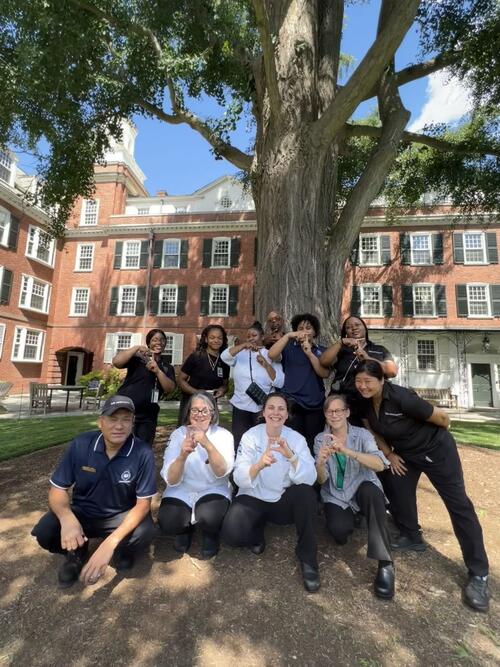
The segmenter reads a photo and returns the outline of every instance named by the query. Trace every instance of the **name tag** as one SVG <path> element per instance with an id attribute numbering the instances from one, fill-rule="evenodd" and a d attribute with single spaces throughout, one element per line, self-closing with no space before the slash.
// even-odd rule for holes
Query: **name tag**
<path id="1" fill-rule="evenodd" d="M 154 388 L 151 393 L 151 403 L 158 403 L 159 397 L 159 390 L 156 388 Z"/>
<path id="2" fill-rule="evenodd" d="M 218 367 L 217 368 L 217 377 L 222 378 L 223 376 L 223 370 L 220 366 Z"/>
<path id="3" fill-rule="evenodd" d="M 82 466 L 81 469 L 82 471 L 90 473 L 96 473 L 96 469 L 92 467 L 86 466 Z"/>

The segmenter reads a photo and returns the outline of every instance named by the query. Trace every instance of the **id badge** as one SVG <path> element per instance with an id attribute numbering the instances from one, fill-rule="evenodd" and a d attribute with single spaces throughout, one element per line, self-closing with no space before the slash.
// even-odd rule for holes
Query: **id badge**
<path id="1" fill-rule="evenodd" d="M 151 403 L 158 403 L 159 399 L 159 391 L 157 388 L 153 388 L 151 394 Z"/>
<path id="2" fill-rule="evenodd" d="M 217 367 L 217 377 L 219 378 L 223 378 L 223 370 L 221 366 Z"/>

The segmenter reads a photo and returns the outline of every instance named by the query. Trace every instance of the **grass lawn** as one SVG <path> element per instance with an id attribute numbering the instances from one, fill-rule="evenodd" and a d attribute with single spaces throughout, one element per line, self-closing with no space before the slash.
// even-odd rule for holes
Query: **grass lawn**
<path id="1" fill-rule="evenodd" d="M 79 433 L 96 428 L 96 414 L 90 414 L 49 418 L 33 418 L 20 420 L 10 419 L 0 419 L 0 461 L 5 460 L 26 454 L 55 445 L 68 442 Z M 483 423 L 463 421 L 453 421 L 451 430 L 457 441 L 462 444 L 467 444 L 500 450 L 500 423 Z M 159 421 L 160 426 L 175 425 L 177 420 L 177 409 L 162 409 Z M 221 426 L 230 427 L 229 413 L 221 413 Z"/>

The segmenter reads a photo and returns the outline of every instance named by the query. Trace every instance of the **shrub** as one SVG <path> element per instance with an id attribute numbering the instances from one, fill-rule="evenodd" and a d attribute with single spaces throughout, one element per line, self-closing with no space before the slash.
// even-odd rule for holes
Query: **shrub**
<path id="1" fill-rule="evenodd" d="M 87 388 L 90 381 L 95 380 L 103 381 L 104 386 L 103 397 L 106 398 L 117 393 L 118 387 L 122 384 L 124 375 L 121 370 L 114 368 L 108 368 L 110 369 L 92 371 L 89 373 L 80 377 L 79 383 L 85 387 L 84 395 L 87 395 Z"/>

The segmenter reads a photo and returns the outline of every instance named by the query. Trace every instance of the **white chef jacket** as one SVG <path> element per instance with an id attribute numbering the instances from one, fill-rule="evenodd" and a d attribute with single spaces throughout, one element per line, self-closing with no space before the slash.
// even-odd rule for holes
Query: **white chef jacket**
<path id="1" fill-rule="evenodd" d="M 273 387 L 278 388 L 283 387 L 285 378 L 282 368 L 281 363 L 271 361 L 269 357 L 268 352 L 265 348 L 261 348 L 258 352 L 250 350 L 241 350 L 234 358 L 230 353 L 228 348 L 221 353 L 221 360 L 233 368 L 234 390 L 233 396 L 230 400 L 231 404 L 239 409 L 255 413 L 261 411 L 261 406 L 254 402 L 245 392 L 248 387 L 251 383 L 250 366 L 249 360 L 251 356 L 253 382 L 257 383 L 266 394 L 270 393 Z M 267 372 L 257 361 L 257 357 L 259 353 L 270 363 L 276 372 L 276 376 L 273 382 Z"/>
<path id="2" fill-rule="evenodd" d="M 192 508 L 200 498 L 211 493 L 220 494 L 231 500 L 231 487 L 229 481 L 229 475 L 233 468 L 234 462 L 234 442 L 233 435 L 227 430 L 219 426 L 211 425 L 207 432 L 207 437 L 227 463 L 226 473 L 220 478 L 215 475 L 208 461 L 208 453 L 199 443 L 186 460 L 181 480 L 175 485 L 168 483 L 167 478 L 170 466 L 180 454 L 182 444 L 187 432 L 186 426 L 182 426 L 176 429 L 171 435 L 165 451 L 163 464 L 160 474 L 167 484 L 162 497 L 180 499 Z"/>
<path id="3" fill-rule="evenodd" d="M 286 426 L 282 426 L 281 435 L 287 442 L 288 446 L 298 457 L 296 468 L 279 452 L 273 451 L 276 462 L 258 473 L 252 482 L 250 475 L 250 467 L 258 462 L 268 445 L 268 438 L 265 424 L 260 424 L 246 431 L 240 442 L 234 470 L 234 481 L 239 488 L 238 495 L 248 495 L 267 502 L 278 502 L 286 488 L 294 484 L 302 484 L 313 485 L 317 477 L 315 462 L 310 452 L 305 439 L 302 435 Z"/>

